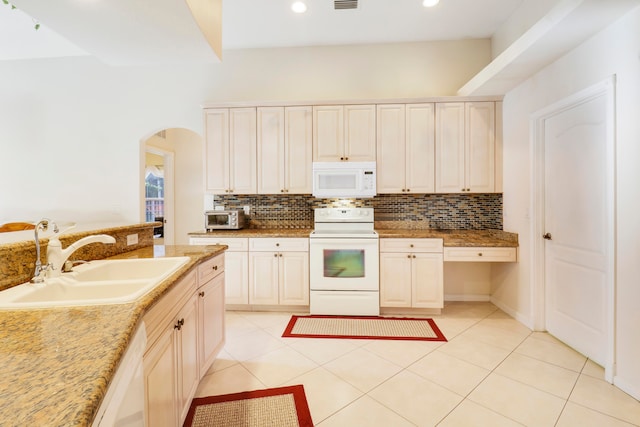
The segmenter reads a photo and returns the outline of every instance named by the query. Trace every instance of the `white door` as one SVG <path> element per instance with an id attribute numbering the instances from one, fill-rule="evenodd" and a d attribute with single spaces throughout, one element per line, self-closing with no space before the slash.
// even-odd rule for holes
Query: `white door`
<path id="1" fill-rule="evenodd" d="M 606 94 L 575 102 L 544 119 L 544 179 L 545 289 L 545 316 L 546 328 L 550 333 L 596 362 L 606 367 L 610 358 L 610 307 L 613 283 L 612 276 L 612 211 L 612 162 L 610 152 L 613 142 L 610 137 Z"/>

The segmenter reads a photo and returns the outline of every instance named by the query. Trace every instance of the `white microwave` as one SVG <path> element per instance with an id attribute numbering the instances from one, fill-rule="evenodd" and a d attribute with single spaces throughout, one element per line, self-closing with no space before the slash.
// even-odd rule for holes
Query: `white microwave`
<path id="1" fill-rule="evenodd" d="M 313 196 L 320 198 L 349 198 L 372 197 L 376 195 L 376 162 L 314 162 L 312 166 L 313 182 Z"/>

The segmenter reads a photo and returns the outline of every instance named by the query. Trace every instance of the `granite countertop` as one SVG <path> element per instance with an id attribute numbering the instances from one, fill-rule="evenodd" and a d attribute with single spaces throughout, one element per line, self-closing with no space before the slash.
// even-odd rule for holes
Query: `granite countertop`
<path id="1" fill-rule="evenodd" d="M 445 247 L 518 247 L 518 234 L 497 230 L 447 230 L 425 229 L 383 228 L 376 228 L 380 238 L 442 238 Z M 260 237 L 308 237 L 313 230 L 309 228 L 291 229 L 264 228 L 262 229 L 220 230 L 209 232 L 201 231 L 189 233 L 190 237 L 222 237 L 226 238 L 233 237 L 241 238 Z"/>
<path id="2" fill-rule="evenodd" d="M 66 426 L 86 426 L 91 424 L 120 361 L 145 312 L 189 271 L 204 260 L 224 252 L 226 246 L 186 246 L 151 246 L 118 255 L 111 258 L 143 258 L 189 256 L 191 260 L 148 294 L 133 303 L 77 307 L 58 307 L 39 309 L 0 310 L 0 377 L 2 381 L 0 388 L 0 419 L 3 425 Z"/>

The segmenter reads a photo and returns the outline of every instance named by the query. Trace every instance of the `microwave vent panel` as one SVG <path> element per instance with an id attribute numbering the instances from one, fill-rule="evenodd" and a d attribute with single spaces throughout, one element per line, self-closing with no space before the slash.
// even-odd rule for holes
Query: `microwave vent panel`
<path id="1" fill-rule="evenodd" d="M 334 0 L 334 9 L 337 10 L 349 10 L 358 9 L 359 7 L 359 1 L 357 0 Z"/>

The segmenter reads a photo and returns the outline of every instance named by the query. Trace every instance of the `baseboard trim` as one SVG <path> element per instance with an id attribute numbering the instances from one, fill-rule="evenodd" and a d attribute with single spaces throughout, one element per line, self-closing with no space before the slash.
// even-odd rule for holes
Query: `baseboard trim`
<path id="1" fill-rule="evenodd" d="M 505 305 L 498 300 L 491 297 L 490 302 L 503 311 L 521 323 L 525 326 L 533 331 L 534 330 L 533 325 L 533 320 L 529 317 L 525 316 L 509 307 Z"/>
<path id="2" fill-rule="evenodd" d="M 474 302 L 490 302 L 490 295 L 476 295 L 454 294 L 444 294 L 444 301 L 451 301 Z"/>
<path id="3" fill-rule="evenodd" d="M 613 382 L 616 387 L 638 400 L 640 400 L 640 389 L 627 381 L 623 379 L 618 376 L 614 376 Z"/>

